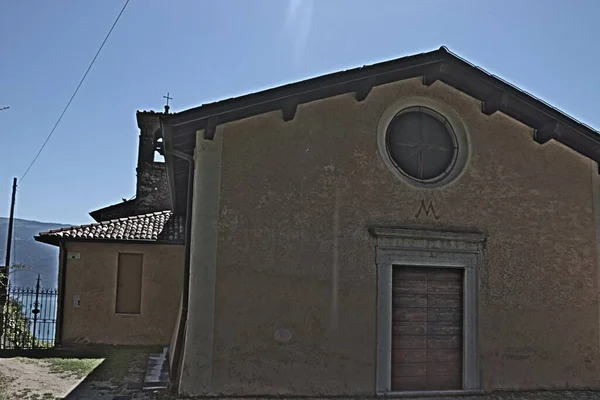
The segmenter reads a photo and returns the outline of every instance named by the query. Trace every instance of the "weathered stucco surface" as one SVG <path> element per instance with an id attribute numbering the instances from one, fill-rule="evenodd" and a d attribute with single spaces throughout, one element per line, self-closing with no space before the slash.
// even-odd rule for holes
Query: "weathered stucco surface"
<path id="1" fill-rule="evenodd" d="M 365 101 L 358 103 L 350 94 L 302 105 L 293 120 L 285 123 L 277 112 L 224 125 L 221 189 L 211 392 L 229 394 L 373 394 L 375 390 L 376 320 L 376 288 L 375 241 L 366 230 L 371 225 L 479 231 L 489 235 L 479 273 L 479 345 L 482 389 L 600 387 L 595 239 L 591 180 L 591 162 L 554 141 L 540 146 L 532 140 L 532 130 L 499 113 L 485 117 L 479 102 L 438 81 L 428 88 L 415 79 L 374 88 Z M 417 189 L 402 182 L 384 165 L 377 149 L 376 128 L 384 109 L 400 98 L 412 95 L 429 96 L 451 106 L 462 119 L 469 136 L 471 153 L 464 175 L 449 185 L 438 189 Z M 436 213 L 417 215 L 422 203 L 432 202 Z M 292 339 L 282 342 L 289 330 Z M 188 337 L 188 346 L 193 346 L 193 337 Z"/>
<path id="2" fill-rule="evenodd" d="M 63 344 L 85 343 L 97 343 L 131 345 L 168 344 L 173 331 L 181 295 L 183 266 L 184 246 L 178 245 L 67 242 L 67 252 L 80 253 L 80 259 L 68 259 L 66 269 L 65 300 L 63 334 Z M 115 314 L 118 258 L 118 253 L 143 253 L 141 312 L 139 315 Z M 80 295 L 80 308 L 73 307 L 73 295 Z"/>

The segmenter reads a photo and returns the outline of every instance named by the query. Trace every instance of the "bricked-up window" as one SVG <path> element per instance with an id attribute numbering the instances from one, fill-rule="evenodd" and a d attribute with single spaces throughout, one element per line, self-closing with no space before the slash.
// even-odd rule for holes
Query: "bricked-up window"
<path id="1" fill-rule="evenodd" d="M 129 314 L 139 314 L 141 309 L 142 272 L 143 268 L 143 255 L 131 253 L 119 253 L 118 257 L 116 303 L 116 313 Z"/>

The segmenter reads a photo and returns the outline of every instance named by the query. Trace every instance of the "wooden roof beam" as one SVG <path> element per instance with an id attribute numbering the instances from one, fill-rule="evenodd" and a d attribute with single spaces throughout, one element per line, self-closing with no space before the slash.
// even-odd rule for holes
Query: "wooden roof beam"
<path id="1" fill-rule="evenodd" d="M 355 98 L 357 102 L 361 102 L 365 100 L 367 98 L 373 87 L 373 81 L 369 79 L 362 81 L 358 84 L 356 89 L 354 93 Z"/>
<path id="2" fill-rule="evenodd" d="M 503 111 L 508 107 L 509 103 L 509 97 L 507 93 L 503 92 L 496 92 L 490 96 L 482 102 L 482 112 L 486 115 L 491 115 L 498 111 Z"/>
<path id="3" fill-rule="evenodd" d="M 295 117 L 297 109 L 298 104 L 296 100 L 297 99 L 287 99 L 284 103 L 281 109 L 283 121 L 287 122 L 293 120 Z"/>
<path id="4" fill-rule="evenodd" d="M 449 73 L 450 67 L 446 62 L 441 62 L 429 68 L 423 76 L 422 81 L 423 85 L 427 86 L 431 85 L 442 78 L 445 74 Z"/>
<path id="5" fill-rule="evenodd" d="M 206 121 L 206 125 L 204 131 L 204 139 L 209 140 L 213 140 L 216 132 L 216 128 L 217 122 L 214 118 L 208 118 Z"/>
<path id="6" fill-rule="evenodd" d="M 534 130 L 533 138 L 537 143 L 542 144 L 547 143 L 549 140 L 554 139 L 561 137 L 565 130 L 565 127 L 557 121 L 547 123 L 540 128 Z"/>

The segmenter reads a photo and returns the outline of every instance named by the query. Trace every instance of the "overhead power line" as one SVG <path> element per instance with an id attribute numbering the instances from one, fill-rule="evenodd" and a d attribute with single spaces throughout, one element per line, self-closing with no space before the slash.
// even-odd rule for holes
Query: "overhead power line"
<path id="1" fill-rule="evenodd" d="M 21 183 L 25 177 L 28 173 L 42 152 L 58 126 L 69 107 L 79 90 L 100 53 L 115 27 L 126 8 L 130 0 L 126 0 L 123 6 L 99 48 L 94 57 L 69 100 L 52 129 L 39 150 L 20 179 Z"/>

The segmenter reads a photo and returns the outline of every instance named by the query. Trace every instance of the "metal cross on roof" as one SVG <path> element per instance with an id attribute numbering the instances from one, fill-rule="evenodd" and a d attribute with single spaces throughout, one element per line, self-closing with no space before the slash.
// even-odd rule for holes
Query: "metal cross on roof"
<path id="1" fill-rule="evenodd" d="M 164 105 L 165 113 L 166 114 L 168 114 L 170 109 L 169 103 L 169 99 L 170 100 L 174 99 L 170 97 L 170 93 L 167 93 L 167 95 L 162 97 L 167 100 L 165 107 Z"/>

